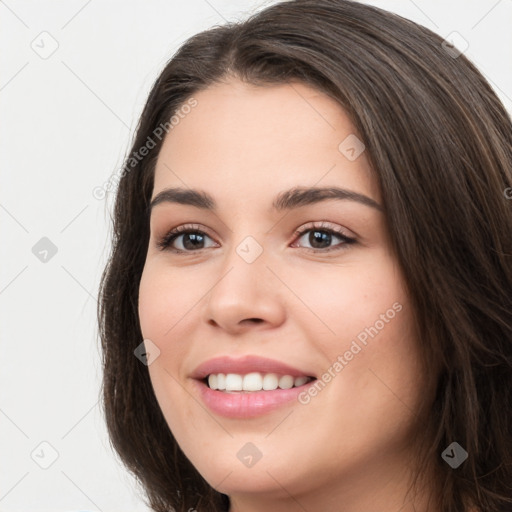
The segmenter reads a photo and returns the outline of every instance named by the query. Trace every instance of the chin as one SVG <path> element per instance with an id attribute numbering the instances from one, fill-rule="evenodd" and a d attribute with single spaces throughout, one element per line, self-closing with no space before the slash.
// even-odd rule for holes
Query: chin
<path id="1" fill-rule="evenodd" d="M 219 492 L 229 495 L 242 494 L 267 494 L 269 497 L 276 493 L 276 497 L 282 493 L 284 488 L 290 489 L 289 480 L 284 480 L 290 478 L 290 474 L 284 474 L 278 473 L 269 468 L 262 467 L 258 470 L 255 468 L 246 468 L 242 469 L 226 466 L 226 472 L 219 471 L 217 467 L 213 470 L 206 470 L 206 472 L 201 474 L 206 481 Z M 269 473 L 265 472 L 267 468 Z"/>
<path id="2" fill-rule="evenodd" d="M 225 444 L 218 444 L 216 450 L 207 450 L 208 456 L 203 458 L 198 453 L 188 458 L 204 479 L 219 492 L 230 495 L 244 493 L 280 493 L 282 489 L 291 486 L 290 480 L 295 478 L 291 471 L 296 461 L 292 453 L 289 458 L 281 452 L 277 458 L 277 447 L 266 447 L 264 441 L 255 441 L 253 446 L 246 436 L 241 439 L 236 437 Z M 254 444 L 258 446 L 261 452 L 261 459 L 257 454 Z M 248 459 L 243 460 L 250 454 Z"/>

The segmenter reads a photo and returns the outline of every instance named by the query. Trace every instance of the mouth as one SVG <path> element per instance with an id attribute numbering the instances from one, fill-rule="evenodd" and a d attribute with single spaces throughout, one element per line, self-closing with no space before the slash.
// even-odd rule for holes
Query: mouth
<path id="1" fill-rule="evenodd" d="M 300 395 L 318 379 L 309 370 L 291 366 L 281 361 L 254 355 L 246 355 L 238 358 L 227 356 L 220 356 L 201 363 L 190 376 L 192 380 L 195 393 L 199 396 L 210 411 L 224 417 L 236 419 L 248 419 L 267 414 L 279 408 L 299 404 Z"/>
<path id="2" fill-rule="evenodd" d="M 296 376 L 286 374 L 254 372 L 244 374 L 230 373 L 211 373 L 201 380 L 209 389 L 227 393 L 252 393 L 266 391 L 284 390 L 301 387 L 316 379 L 315 377 L 306 375 Z"/>

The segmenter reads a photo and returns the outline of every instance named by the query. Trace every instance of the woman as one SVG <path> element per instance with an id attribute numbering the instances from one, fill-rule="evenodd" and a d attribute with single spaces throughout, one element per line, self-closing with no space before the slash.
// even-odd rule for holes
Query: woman
<path id="1" fill-rule="evenodd" d="M 111 441 L 126 465 L 141 480 L 153 511 L 261 511 L 504 511 L 512 509 L 512 288 L 511 249 L 512 124 L 499 99 L 473 65 L 431 31 L 380 9 L 343 0 L 298 0 L 273 5 L 245 22 L 214 28 L 190 38 L 167 64 L 150 93 L 117 191 L 112 255 L 102 278 L 99 318 L 104 358 L 104 404 Z"/>

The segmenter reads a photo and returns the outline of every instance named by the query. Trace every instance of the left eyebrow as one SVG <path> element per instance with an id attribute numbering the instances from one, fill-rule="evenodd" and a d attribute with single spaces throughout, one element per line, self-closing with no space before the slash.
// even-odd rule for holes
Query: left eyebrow
<path id="1" fill-rule="evenodd" d="M 292 209 L 307 205 L 313 204 L 332 199 L 354 201 L 381 211 L 384 211 L 381 205 L 371 198 L 360 193 L 337 187 L 316 187 L 311 188 L 301 187 L 296 187 L 287 191 L 281 192 L 276 198 L 272 204 L 272 209 L 279 211 Z"/>
<path id="2" fill-rule="evenodd" d="M 274 200 L 272 204 L 272 209 L 276 211 L 290 210 L 332 199 L 354 201 L 382 212 L 383 210 L 382 206 L 371 198 L 360 193 L 337 187 L 296 187 L 289 190 L 279 193 Z M 166 202 L 188 205 L 211 211 L 217 211 L 217 204 L 215 200 L 211 195 L 204 191 L 191 189 L 177 188 L 167 188 L 158 193 L 151 202 L 149 207 L 150 211 L 157 205 Z"/>

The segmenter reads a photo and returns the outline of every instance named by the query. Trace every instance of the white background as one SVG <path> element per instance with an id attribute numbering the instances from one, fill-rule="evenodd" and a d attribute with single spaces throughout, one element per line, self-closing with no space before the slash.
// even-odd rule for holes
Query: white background
<path id="1" fill-rule="evenodd" d="M 206 0 L 174 1 L 0 0 L 0 84 L 2 179 L 0 190 L 0 219 L 2 232 L 0 276 L 1 338 L 0 383 L 0 512 L 100 510 L 104 512 L 146 511 L 138 488 L 111 451 L 98 404 L 100 379 L 99 349 L 96 324 L 96 297 L 100 275 L 108 253 L 109 211 L 111 201 L 96 199 L 91 192 L 120 169 L 148 91 L 166 61 L 184 40 L 196 33 L 227 20 L 241 19 L 273 2 Z M 369 2 L 421 23 L 444 37 L 456 30 L 470 44 L 465 53 L 489 80 L 508 110 L 512 112 L 512 0 L 392 0 Z M 32 253 L 32 247 L 45 236 L 57 247 L 57 253 L 44 264 Z M 52 44 L 59 48 L 45 60 L 32 47 L 48 51 Z M 52 449 L 59 456 L 47 470 L 38 466 L 52 461 Z"/>

